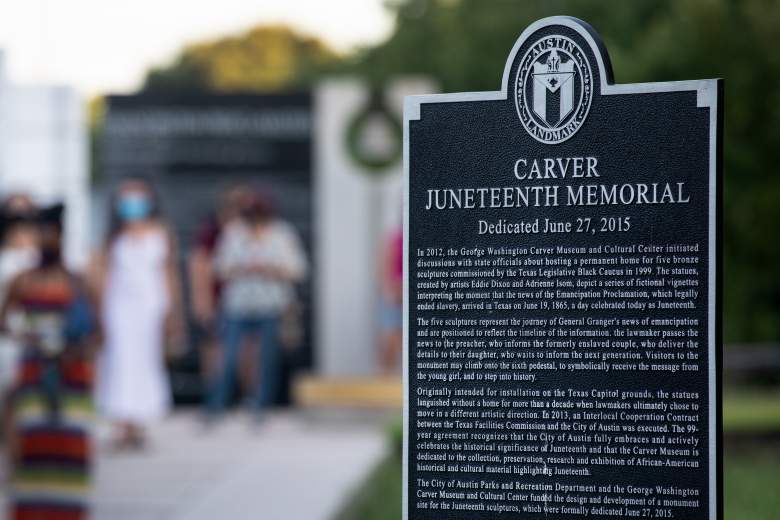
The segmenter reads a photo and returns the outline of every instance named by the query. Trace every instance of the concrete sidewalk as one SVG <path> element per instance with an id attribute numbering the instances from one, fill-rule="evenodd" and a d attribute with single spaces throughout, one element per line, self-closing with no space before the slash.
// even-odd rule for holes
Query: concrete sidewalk
<path id="1" fill-rule="evenodd" d="M 358 486 L 384 454 L 385 443 L 382 420 L 364 421 L 339 419 L 316 420 L 289 413 L 274 415 L 261 425 L 254 425 L 245 415 L 231 415 L 223 422 L 207 430 L 198 422 L 196 414 L 179 412 L 151 431 L 151 446 L 144 452 L 114 454 L 101 447 L 98 454 L 93 520 L 328 520 L 334 515 L 354 488 Z"/>

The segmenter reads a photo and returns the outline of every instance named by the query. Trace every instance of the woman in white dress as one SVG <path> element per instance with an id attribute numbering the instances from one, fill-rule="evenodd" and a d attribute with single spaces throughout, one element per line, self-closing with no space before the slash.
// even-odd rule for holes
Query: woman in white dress
<path id="1" fill-rule="evenodd" d="M 117 448 L 141 447 L 144 443 L 144 425 L 167 414 L 171 401 L 168 377 L 165 366 L 165 343 L 176 341 L 181 333 L 179 280 L 174 242 L 167 228 L 161 220 L 153 192 L 144 180 L 130 178 L 120 184 L 112 203 L 112 228 L 106 245 L 93 264 L 93 275 L 98 293 L 102 295 L 101 307 L 104 332 L 104 347 L 99 360 L 97 376 L 97 402 L 100 413 L 115 423 L 117 436 L 114 443 Z"/>

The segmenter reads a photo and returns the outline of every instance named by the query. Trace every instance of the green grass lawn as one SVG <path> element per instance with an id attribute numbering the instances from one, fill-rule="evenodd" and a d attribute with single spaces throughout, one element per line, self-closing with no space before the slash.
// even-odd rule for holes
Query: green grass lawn
<path id="1" fill-rule="evenodd" d="M 724 396 L 724 409 L 723 413 L 724 431 L 728 434 L 743 433 L 758 434 L 776 432 L 780 432 L 780 391 L 766 392 L 741 390 L 743 391 L 725 391 Z"/>
<path id="2" fill-rule="evenodd" d="M 745 452 L 736 453 L 726 452 L 724 463 L 724 520 L 777 520 L 780 516 L 780 449 L 776 448 L 762 448 Z"/>
<path id="3" fill-rule="evenodd" d="M 752 443 L 749 438 L 750 434 L 762 435 L 780 431 L 780 392 L 763 393 L 743 392 L 727 393 L 724 399 L 724 429 L 727 434 L 737 434 L 747 437 L 736 446 L 730 445 L 725 454 L 724 467 L 724 520 L 780 520 L 780 443 Z M 374 471 L 336 520 L 399 520 L 401 516 L 401 459 L 400 450 L 396 449 Z M 400 429 L 396 426 L 390 432 L 397 447 L 400 437 Z"/>
<path id="4" fill-rule="evenodd" d="M 402 467 L 400 454 L 394 454 L 385 458 L 374 471 L 361 490 L 356 494 L 343 512 L 337 516 L 337 520 L 401 520 L 401 487 Z"/>

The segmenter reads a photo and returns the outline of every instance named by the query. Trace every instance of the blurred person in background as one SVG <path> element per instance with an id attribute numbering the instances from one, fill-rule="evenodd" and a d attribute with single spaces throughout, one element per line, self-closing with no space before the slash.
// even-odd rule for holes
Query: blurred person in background
<path id="1" fill-rule="evenodd" d="M 397 374 L 400 370 L 403 341 L 402 335 L 403 271 L 403 231 L 402 226 L 398 226 L 387 235 L 380 259 L 380 267 L 379 271 L 381 295 L 380 310 L 380 367 L 384 374 Z"/>
<path id="2" fill-rule="evenodd" d="M 106 244 L 93 261 L 91 276 L 96 292 L 100 295 L 101 312 L 105 335 L 105 343 L 99 360 L 97 379 L 97 401 L 100 412 L 114 423 L 116 432 L 113 444 L 115 449 L 142 448 L 145 443 L 145 426 L 151 421 L 162 418 L 169 410 L 171 399 L 170 385 L 165 365 L 166 346 L 181 343 L 183 332 L 179 277 L 175 240 L 161 216 L 158 200 L 149 183 L 141 178 L 130 178 L 121 182 L 112 198 L 110 231 Z"/>
<path id="3" fill-rule="evenodd" d="M 93 410 L 91 402 L 93 373 L 91 362 L 97 331 L 93 302 L 80 279 L 67 271 L 62 262 L 62 205 L 40 212 L 40 259 L 37 266 L 16 276 L 8 287 L 0 313 L 7 330 L 23 347 L 11 401 L 11 423 L 9 449 L 12 468 L 10 486 L 11 496 L 10 517 L 17 520 L 66 518 L 75 520 L 87 518 L 91 457 L 91 431 L 93 424 Z M 18 319 L 8 321 L 12 312 Z"/>
<path id="4" fill-rule="evenodd" d="M 191 304 L 199 343 L 201 371 L 204 381 L 213 380 L 220 365 L 219 328 L 222 322 L 219 311 L 222 288 L 221 280 L 214 272 L 214 257 L 217 244 L 223 231 L 232 224 L 240 220 L 242 210 L 245 206 L 251 193 L 248 187 L 238 186 L 225 191 L 220 198 L 219 206 L 197 230 L 193 241 L 195 245 L 190 254 L 188 263 L 191 293 Z M 245 389 L 251 387 L 247 382 L 247 374 L 241 373 L 242 379 Z"/>
<path id="5" fill-rule="evenodd" d="M 10 283 L 19 273 L 34 268 L 39 262 L 39 234 L 36 219 L 36 208 L 28 196 L 21 194 L 7 196 L 0 210 L 0 232 L 2 236 L 2 245 L 0 245 L 0 301 L 4 301 Z M 7 438 L 10 425 L 6 410 L 7 393 L 14 381 L 21 347 L 10 335 L 0 335 L 0 411 L 2 411 L 3 421 L 2 435 Z M 16 316 L 8 316 L 10 322 Z"/>
<path id="6" fill-rule="evenodd" d="M 307 262 L 298 236 L 292 226 L 276 217 L 270 196 L 265 193 L 255 193 L 243 211 L 241 222 L 232 223 L 223 233 L 217 246 L 214 266 L 216 274 L 224 283 L 221 304 L 224 320 L 222 341 L 224 350 L 221 369 L 212 383 L 207 402 L 207 409 L 212 417 L 223 410 L 232 392 L 239 354 L 243 340 L 251 338 L 259 339 L 259 370 L 258 379 L 251 401 L 258 418 L 262 417 L 261 413 L 276 401 L 280 368 L 279 325 L 282 314 L 293 304 L 295 297 L 294 284 L 302 280 L 306 274 Z"/>

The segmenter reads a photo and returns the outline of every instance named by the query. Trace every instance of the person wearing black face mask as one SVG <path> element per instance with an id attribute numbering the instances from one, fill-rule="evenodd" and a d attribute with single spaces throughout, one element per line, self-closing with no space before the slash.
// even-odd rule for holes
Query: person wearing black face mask
<path id="1" fill-rule="evenodd" d="M 0 209 L 0 233 L 2 237 L 2 244 L 0 248 L 0 301 L 4 300 L 11 282 L 21 273 L 37 266 L 39 262 L 39 236 L 37 222 L 37 211 L 30 197 L 23 194 L 11 194 L 4 200 Z M 9 392 L 15 380 L 22 347 L 13 337 L 3 333 L 0 337 L 0 410 L 2 410 L 3 426 L 2 437 L 6 439 L 11 437 L 10 409 L 8 405 L 10 398 Z M 11 322 L 19 316 L 7 316 Z"/>
<path id="2" fill-rule="evenodd" d="M 39 237 L 40 260 L 39 264 L 41 269 L 65 269 L 62 260 L 62 242 L 61 238 L 62 230 L 61 220 L 64 207 L 60 205 L 57 205 L 41 210 L 39 218 L 39 228 L 40 230 Z"/>
<path id="3" fill-rule="evenodd" d="M 81 281 L 67 270 L 61 259 L 62 205 L 41 211 L 39 221 L 40 260 L 37 266 L 16 276 L 11 283 L 0 312 L 0 322 L 24 349 L 11 401 L 11 436 L 9 444 L 12 464 L 11 495 L 11 518 L 86 518 L 91 450 L 91 396 L 92 370 L 91 356 L 97 330 L 92 301 Z M 8 322 L 7 317 L 13 313 L 18 319 Z"/>
<path id="4" fill-rule="evenodd" d="M 233 385 L 242 344 L 247 340 L 255 344 L 259 355 L 258 377 L 251 401 L 256 418 L 262 419 L 263 415 L 276 402 L 280 361 L 279 340 L 279 326 L 282 314 L 293 304 L 295 297 L 295 285 L 306 277 L 307 261 L 297 233 L 291 225 L 275 216 L 270 195 L 261 192 L 253 194 L 243 211 L 241 221 L 226 229 L 217 246 L 214 264 L 215 272 L 224 285 L 221 304 L 224 321 L 222 328 L 224 351 L 221 367 L 211 383 L 206 402 L 207 416 L 209 422 L 220 414 L 227 404 Z"/>

